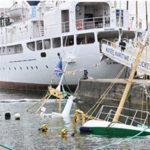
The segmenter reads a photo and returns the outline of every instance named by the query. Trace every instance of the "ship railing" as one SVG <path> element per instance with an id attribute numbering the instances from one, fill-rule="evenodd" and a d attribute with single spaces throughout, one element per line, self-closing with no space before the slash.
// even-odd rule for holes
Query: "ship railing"
<path id="1" fill-rule="evenodd" d="M 84 30 L 97 28 L 101 28 L 110 27 L 110 16 L 105 16 L 101 17 L 94 17 L 90 18 L 78 19 L 76 21 L 76 29 L 79 30 Z"/>
<path id="2" fill-rule="evenodd" d="M 97 28 L 101 28 L 110 27 L 110 16 L 105 16 L 101 17 L 96 17 L 81 19 L 77 19 L 76 22 L 76 29 L 79 30 L 84 30 Z M 69 25 L 69 21 L 64 21 L 66 22 L 62 22 L 62 30 L 63 34 L 65 32 L 69 32 L 69 27 L 70 29 Z"/>
<path id="3" fill-rule="evenodd" d="M 120 41 L 114 42 L 104 39 L 102 39 L 101 43 L 104 44 L 108 45 L 109 46 L 114 48 L 115 49 L 120 49 L 118 50 L 124 49 L 122 50 L 127 51 L 130 53 L 136 52 L 134 51 L 136 50 L 135 47 L 139 47 L 139 46 L 136 41 L 127 39 L 124 39 L 123 42 L 125 42 L 125 46 L 120 43 Z"/>
<path id="4" fill-rule="evenodd" d="M 69 21 L 65 21 L 67 22 L 62 22 L 62 31 L 63 33 L 68 32 L 69 32 L 70 28 L 69 25 Z"/>
<path id="5" fill-rule="evenodd" d="M 101 43 L 104 44 L 105 44 L 112 47 L 116 49 L 120 49 L 120 51 L 122 47 L 125 51 L 126 50 L 128 49 L 128 45 L 126 42 L 127 45 L 125 46 L 122 45 L 120 46 L 119 42 L 114 42 L 104 39 L 103 38 Z"/>
<path id="6" fill-rule="evenodd" d="M 140 110 L 136 109 L 126 108 L 124 107 L 121 114 L 118 122 L 129 125 L 136 126 L 144 126 L 148 124 L 150 117 L 150 113 L 147 111 Z M 106 121 L 112 122 L 116 111 L 117 109 L 117 107 L 115 106 L 103 105 L 100 109 L 96 116 L 96 118 L 105 120 Z"/>

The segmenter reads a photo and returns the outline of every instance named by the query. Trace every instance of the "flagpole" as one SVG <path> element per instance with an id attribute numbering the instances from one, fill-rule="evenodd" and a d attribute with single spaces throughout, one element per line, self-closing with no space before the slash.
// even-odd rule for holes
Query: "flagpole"
<path id="1" fill-rule="evenodd" d="M 61 87 L 64 76 L 65 73 L 68 65 L 68 63 L 66 63 L 62 74 L 58 85 L 56 89 L 59 91 L 61 91 Z"/>
<path id="2" fill-rule="evenodd" d="M 148 29 L 148 11 L 147 4 L 147 0 L 145 1 L 145 5 L 146 17 L 146 29 Z"/>

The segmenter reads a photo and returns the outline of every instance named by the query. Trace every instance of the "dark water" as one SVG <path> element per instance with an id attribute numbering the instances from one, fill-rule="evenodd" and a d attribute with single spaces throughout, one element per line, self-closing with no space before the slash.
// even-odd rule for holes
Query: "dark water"
<path id="1" fill-rule="evenodd" d="M 37 115 L 31 112 L 36 110 L 38 106 L 36 100 L 29 96 L 22 94 L 2 92 L 0 94 L 0 144 L 4 144 L 16 150 L 98 150 L 102 149 L 107 150 L 150 150 L 150 137 L 145 137 L 133 139 L 105 138 L 100 136 L 90 135 L 84 135 L 76 134 L 73 138 L 71 135 L 73 132 L 71 119 L 73 115 L 71 115 L 70 119 L 64 121 L 63 119 L 57 118 L 42 119 Z M 42 123 L 47 123 L 49 128 L 49 129 L 47 134 L 40 133 L 38 130 Z M 66 128 L 68 132 L 68 139 L 61 139 L 60 132 L 62 128 Z M 48 109 L 49 107 L 49 111 L 56 111 L 58 108 L 56 103 L 50 103 L 46 105 Z M 14 114 L 17 112 L 21 114 L 21 121 L 15 121 Z M 6 112 L 11 112 L 11 120 L 5 120 L 4 116 Z M 72 114 L 75 109 L 75 105 L 73 107 Z M 29 110 L 27 113 L 27 109 Z M 14 100 L 11 102 L 9 101 Z"/>

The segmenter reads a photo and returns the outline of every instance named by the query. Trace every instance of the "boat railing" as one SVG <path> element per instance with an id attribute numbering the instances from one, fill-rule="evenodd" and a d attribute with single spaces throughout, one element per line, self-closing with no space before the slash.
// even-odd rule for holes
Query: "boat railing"
<path id="1" fill-rule="evenodd" d="M 105 16 L 101 17 L 94 17 L 90 18 L 78 19 L 76 21 L 76 26 L 77 30 L 84 30 L 97 28 L 101 28 L 110 27 L 110 16 Z"/>
<path id="2" fill-rule="evenodd" d="M 121 113 L 120 118 L 118 122 L 130 125 L 139 126 L 146 125 L 146 123 L 147 123 L 150 116 L 150 113 L 147 111 L 140 110 L 128 108 L 123 108 L 122 115 Z M 96 117 L 96 118 L 103 119 L 106 121 L 112 122 L 113 119 L 116 111 L 117 109 L 117 107 L 115 106 L 103 105 L 100 109 Z"/>

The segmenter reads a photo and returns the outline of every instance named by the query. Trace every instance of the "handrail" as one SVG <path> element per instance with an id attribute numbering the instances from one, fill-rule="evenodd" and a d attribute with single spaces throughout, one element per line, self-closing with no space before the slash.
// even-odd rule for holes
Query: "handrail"
<path id="1" fill-rule="evenodd" d="M 95 17 L 80 19 L 76 19 L 76 26 L 77 30 L 83 30 L 88 29 L 99 28 L 110 27 L 110 16 L 103 16 L 101 17 Z"/>
<path id="2" fill-rule="evenodd" d="M 136 109 L 137 110 L 128 108 L 123 108 L 124 112 L 125 110 L 128 111 L 132 112 L 135 114 L 132 116 L 134 117 L 130 116 L 123 114 L 119 115 L 123 118 L 125 118 L 125 122 L 124 120 L 122 123 L 124 122 L 124 124 L 128 124 L 126 123 L 130 122 L 130 125 L 137 124 L 141 125 L 145 125 L 149 115 L 150 115 L 150 113 L 147 111 L 140 110 Z M 100 108 L 100 112 L 99 110 L 97 117 L 101 118 L 100 117 L 101 115 L 105 115 L 105 119 L 104 120 L 108 121 L 112 121 L 112 116 L 111 118 L 112 114 L 114 117 L 115 113 L 115 110 L 112 109 L 117 109 L 117 107 L 115 106 L 104 105 Z M 137 113 L 140 113 L 145 114 L 145 117 L 143 118 L 136 117 Z M 137 120 L 143 121 L 142 122 L 142 123 L 138 121 Z M 109 109 L 107 113 L 106 110 L 108 109 Z"/>
<path id="3" fill-rule="evenodd" d="M 138 47 L 139 46 L 137 42 L 133 40 L 130 42 L 123 38 L 123 40 L 127 41 L 125 42 L 126 44 L 126 46 L 121 45 L 119 41 L 115 42 L 110 41 L 106 39 L 102 39 L 101 42 L 102 44 L 106 44 L 114 48 L 124 48 L 125 52 L 126 50 L 130 51 L 134 49 L 135 51 L 135 47 Z"/>

